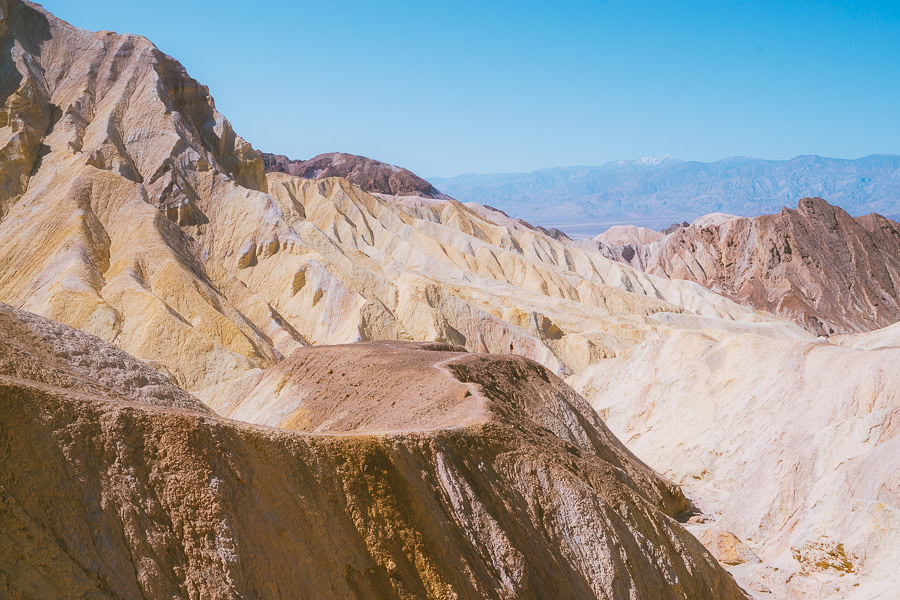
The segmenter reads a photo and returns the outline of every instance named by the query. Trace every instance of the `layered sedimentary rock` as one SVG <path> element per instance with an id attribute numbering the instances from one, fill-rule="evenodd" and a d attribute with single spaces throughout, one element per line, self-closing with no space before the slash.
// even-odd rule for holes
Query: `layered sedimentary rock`
<path id="1" fill-rule="evenodd" d="M 12 0 L 5 11 L 5 45 L 15 60 L 11 69 L 4 69 L 2 88 L 19 81 L 19 91 L 5 101 L 9 117 L 0 135 L 33 129 L 37 151 L 20 155 L 34 158 L 23 167 L 22 185 L 5 195 L 0 228 L 0 298 L 98 335 L 170 370 L 182 384 L 200 385 L 234 371 L 260 365 L 276 358 L 271 327 L 258 328 L 241 315 L 256 310 L 271 314 L 262 302 L 236 292 L 227 297 L 221 290 L 233 284 L 205 263 L 210 252 L 228 252 L 214 243 L 207 249 L 182 231 L 178 223 L 213 232 L 218 243 L 228 245 L 228 228 L 213 229 L 236 212 L 260 217 L 272 209 L 261 159 L 216 110 L 206 88 L 190 78 L 179 64 L 141 37 L 81 31 L 60 21 L 33 5 Z M 28 103 L 11 102 L 23 90 L 30 90 Z"/>
<path id="2" fill-rule="evenodd" d="M 4 597 L 391 598 L 486 598 L 603 597 L 743 598 L 743 593 L 698 542 L 669 516 L 686 506 L 680 490 L 645 467 L 617 442 L 581 398 L 540 366 L 524 359 L 465 355 L 450 348 L 407 345 L 389 349 L 393 359 L 368 370 L 368 376 L 393 377 L 395 393 L 370 394 L 349 384 L 343 404 L 380 417 L 391 433 L 370 433 L 346 415 L 328 419 L 328 435 L 304 433 L 303 419 L 280 431 L 215 417 L 197 401 L 136 360 L 101 340 L 0 304 L 0 441 L 0 592 Z M 316 348 L 292 357 L 293 375 L 313 385 L 321 370 L 303 368 L 306 358 L 349 370 L 368 357 L 382 359 L 386 348 L 375 345 L 353 348 Z M 405 387 L 390 365 L 405 365 L 413 377 Z M 405 412 L 414 397 L 421 413 L 412 417 Z M 444 394 L 415 394 L 440 386 Z M 446 418 L 427 417 L 431 407 Z"/>
<path id="3" fill-rule="evenodd" d="M 860 598 L 890 597 L 900 547 L 895 540 L 900 528 L 900 470 L 900 375 L 895 367 L 900 359 L 900 347 L 863 351 L 825 343 L 796 341 L 718 331 L 708 327 L 653 339 L 617 358 L 600 362 L 568 380 L 589 399 L 615 434 L 650 465 L 682 485 L 703 514 L 697 518 L 701 536 L 719 556 L 730 556 L 738 580 L 750 590 L 773 597 Z M 712 524 L 718 533 L 701 535 Z"/>
<path id="4" fill-rule="evenodd" d="M 753 218 L 741 218 L 717 214 L 702 217 L 687 227 L 679 227 L 661 239 L 611 238 L 609 233 L 597 237 L 595 248 L 605 255 L 653 273 L 676 279 L 692 280 L 751 307 L 785 316 L 817 335 L 869 331 L 890 325 L 900 320 L 900 224 L 876 214 L 854 218 L 838 207 L 832 206 L 820 198 L 804 198 L 795 210 L 784 208 L 781 213 Z"/>
<path id="5" fill-rule="evenodd" d="M 283 155 L 268 154 L 264 153 L 262 157 L 267 172 L 279 172 L 310 179 L 323 179 L 333 177 L 343 178 L 357 185 L 367 192 L 398 196 L 415 196 L 436 199 L 450 199 L 431 184 L 406 169 L 361 156 L 343 153 L 331 153 L 321 154 L 307 160 L 292 160 Z"/>

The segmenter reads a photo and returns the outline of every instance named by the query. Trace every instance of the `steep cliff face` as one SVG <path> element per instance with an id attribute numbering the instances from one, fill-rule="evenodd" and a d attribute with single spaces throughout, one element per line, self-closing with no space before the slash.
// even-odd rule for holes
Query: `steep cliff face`
<path id="1" fill-rule="evenodd" d="M 680 490 L 642 465 L 616 441 L 578 395 L 533 362 L 509 357 L 469 356 L 449 348 L 408 345 L 387 349 L 380 345 L 309 350 L 336 370 L 353 369 L 360 359 L 394 356 L 366 372 L 370 377 L 392 378 L 398 393 L 373 396 L 347 385 L 346 403 L 393 422 L 393 431 L 378 434 L 354 427 L 352 419 L 330 419 L 325 435 L 264 428 L 212 416 L 201 404 L 141 364 L 101 340 L 0 304 L 0 410 L 0 592 L 4 597 L 379 598 L 491 598 L 598 597 L 743 598 L 735 583 L 693 537 L 668 516 L 686 506 Z M 392 398 L 408 404 L 415 389 L 423 390 L 436 378 L 450 394 L 418 397 L 419 419 L 387 406 Z M 303 355 L 294 359 L 293 385 L 314 385 L 322 370 L 302 368 Z M 443 410 L 447 400 L 467 410 L 478 404 L 474 415 L 457 414 L 440 421 L 427 417 L 431 408 Z M 22 354 L 55 361 L 23 365 Z"/>
<path id="2" fill-rule="evenodd" d="M 29 51 L 49 36 L 49 31 L 41 15 L 24 7 L 17 2 L 3 0 L 0 4 L 0 91 L 0 157 L 3 167 L 0 171 L 0 219 L 11 205 L 26 188 L 41 146 L 41 141 L 50 124 L 51 107 L 47 97 L 46 86 L 41 69 L 33 62 Z M 19 40 L 11 31 L 28 30 L 27 40 Z"/>
<path id="3" fill-rule="evenodd" d="M 797 210 L 785 209 L 779 214 L 752 218 L 699 219 L 689 226 L 678 228 L 662 239 L 645 243 L 635 240 L 628 245 L 611 243 L 603 253 L 653 273 L 676 279 L 692 280 L 748 306 L 785 316 L 817 335 L 869 331 L 900 321 L 900 224 L 875 214 L 855 218 L 818 197 L 800 200 Z"/>
<path id="4" fill-rule="evenodd" d="M 267 172 L 279 172 L 310 179 L 323 179 L 331 177 L 341 177 L 357 185 L 367 192 L 385 194 L 395 196 L 415 196 L 425 198 L 448 200 L 449 198 L 429 183 L 406 169 L 361 156 L 342 153 L 328 153 L 319 155 L 307 160 L 292 160 L 283 155 L 266 154 L 262 155 Z"/>
<path id="5" fill-rule="evenodd" d="M 233 210 L 258 215 L 271 208 L 261 159 L 216 110 L 206 89 L 188 76 L 179 64 L 157 50 L 149 41 L 136 36 L 84 32 L 58 20 L 35 5 L 12 0 L 5 9 L 5 46 L 14 60 L 3 62 L 1 87 L 6 93 L 0 138 L 5 141 L 0 222 L 0 298 L 97 334 L 149 360 L 162 361 L 186 385 L 202 385 L 205 377 L 191 375 L 199 367 L 210 372 L 210 381 L 232 370 L 265 364 L 277 355 L 265 335 L 239 316 L 239 308 L 218 289 L 226 283 L 205 269 L 207 255 L 229 253 L 228 229 L 222 223 Z M 217 233 L 204 239 L 205 247 L 179 229 L 179 222 Z"/>

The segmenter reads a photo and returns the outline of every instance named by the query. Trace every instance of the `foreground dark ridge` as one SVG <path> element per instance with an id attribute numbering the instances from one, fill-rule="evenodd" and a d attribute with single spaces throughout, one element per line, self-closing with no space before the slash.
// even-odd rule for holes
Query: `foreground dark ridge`
<path id="1" fill-rule="evenodd" d="M 702 546 L 668 515 L 687 507 L 680 490 L 641 464 L 611 435 L 582 398 L 540 366 L 524 359 L 460 354 L 447 346 L 374 344 L 304 350 L 279 369 L 293 370 L 292 392 L 322 377 L 326 363 L 334 375 L 371 358 L 382 361 L 365 374 L 394 384 L 373 395 L 351 384 L 344 387 L 343 406 L 366 404 L 362 414 L 380 414 L 390 426 L 393 401 L 405 409 L 392 418 L 409 419 L 406 408 L 417 397 L 425 428 L 410 420 L 391 433 L 378 435 L 340 431 L 352 422 L 331 421 L 329 434 L 312 434 L 255 426 L 213 416 L 160 376 L 122 377 L 119 373 L 147 373 L 144 366 L 99 339 L 0 304 L 0 321 L 6 334 L 0 345 L 0 595 L 15 597 L 170 598 L 544 598 L 549 597 L 742 598 L 741 591 Z M 391 365 L 412 371 L 415 381 L 399 380 Z M 446 389 L 443 394 L 419 394 L 435 386 Z M 437 424 L 433 407 L 446 418 Z"/>

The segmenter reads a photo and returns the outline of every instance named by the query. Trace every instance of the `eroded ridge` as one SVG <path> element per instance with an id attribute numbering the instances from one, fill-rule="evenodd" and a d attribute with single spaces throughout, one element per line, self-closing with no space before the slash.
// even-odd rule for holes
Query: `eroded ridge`
<path id="1" fill-rule="evenodd" d="M 465 354 L 452 347 L 390 343 L 302 350 L 285 361 L 285 402 L 302 387 L 312 405 L 335 410 L 311 421 L 289 416 L 279 429 L 222 418 L 183 404 L 187 395 L 167 401 L 116 391 L 121 371 L 140 371 L 140 363 L 99 340 L 13 309 L 3 309 L 8 334 L 0 342 L 0 357 L 26 345 L 35 357 L 63 351 L 113 355 L 127 365 L 81 364 L 76 384 L 41 373 L 38 362 L 0 380 L 0 560 L 0 591 L 12 596 L 117 598 L 124 597 L 496 598 L 607 597 L 741 598 L 741 590 L 700 544 L 669 516 L 685 506 L 680 490 L 635 459 L 612 436 L 576 393 L 541 366 L 521 357 Z M 373 386 L 314 386 L 330 370 L 360 368 Z M 321 398 L 315 390 L 338 388 L 345 395 Z M 367 422 L 359 418 L 379 404 L 384 408 Z M 55 336 L 33 335 L 34 330 L 60 332 Z"/>

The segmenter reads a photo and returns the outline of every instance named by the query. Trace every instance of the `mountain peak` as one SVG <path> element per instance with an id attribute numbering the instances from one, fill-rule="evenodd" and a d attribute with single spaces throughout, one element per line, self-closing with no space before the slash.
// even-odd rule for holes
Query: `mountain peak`
<path id="1" fill-rule="evenodd" d="M 320 179 L 330 177 L 343 177 L 370 193 L 378 193 L 399 196 L 416 196 L 434 199 L 445 199 L 449 198 L 430 183 L 406 169 L 362 156 L 344 153 L 325 153 L 306 160 L 293 160 L 283 155 L 263 153 L 263 161 L 267 172 L 281 172 L 309 179 Z"/>

